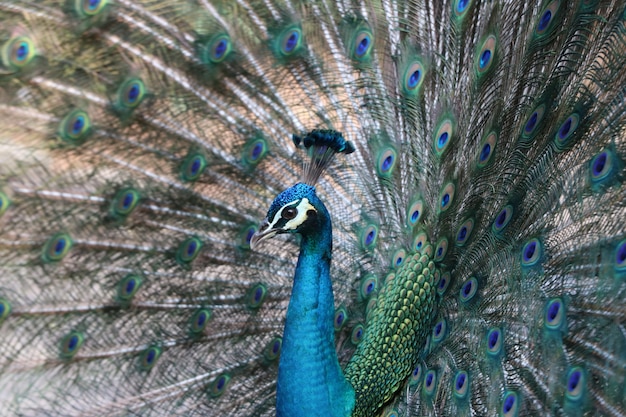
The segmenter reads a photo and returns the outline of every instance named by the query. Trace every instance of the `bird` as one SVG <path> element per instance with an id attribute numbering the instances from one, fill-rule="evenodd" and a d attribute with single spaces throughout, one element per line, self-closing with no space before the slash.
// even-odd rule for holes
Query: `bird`
<path id="1" fill-rule="evenodd" d="M 382 416 L 623 416 L 626 412 L 626 2 L 615 0 L 536 1 L 424 0 L 237 0 L 0 0 L 0 416 Z"/>

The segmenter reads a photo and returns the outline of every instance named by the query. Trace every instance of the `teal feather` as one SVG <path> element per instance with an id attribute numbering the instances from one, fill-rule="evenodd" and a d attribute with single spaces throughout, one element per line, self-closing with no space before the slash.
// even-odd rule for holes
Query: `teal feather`
<path id="1" fill-rule="evenodd" d="M 626 2 L 618 0 L 540 1 L 531 2 L 463 0 L 313 1 L 0 0 L 0 415 L 41 416 L 281 415 L 404 416 L 431 415 L 626 415 Z M 327 222 L 310 228 L 309 212 L 291 236 L 259 241 L 278 212 L 304 196 Z M 270 226 L 287 228 L 287 217 Z"/>

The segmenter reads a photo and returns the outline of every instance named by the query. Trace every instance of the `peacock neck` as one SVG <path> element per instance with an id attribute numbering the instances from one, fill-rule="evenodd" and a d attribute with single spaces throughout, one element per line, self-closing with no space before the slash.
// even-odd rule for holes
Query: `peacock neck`
<path id="1" fill-rule="evenodd" d="M 340 367 L 335 349 L 333 320 L 334 314 L 334 300 L 330 275 L 330 266 L 332 246 L 332 229 L 330 217 L 319 199 L 314 205 L 319 208 L 317 216 L 317 224 L 303 233 L 292 293 L 287 313 L 279 366 L 277 389 L 277 417 L 306 416 L 322 416 L 345 417 L 350 415 L 354 405 L 354 391 L 345 378 Z"/>

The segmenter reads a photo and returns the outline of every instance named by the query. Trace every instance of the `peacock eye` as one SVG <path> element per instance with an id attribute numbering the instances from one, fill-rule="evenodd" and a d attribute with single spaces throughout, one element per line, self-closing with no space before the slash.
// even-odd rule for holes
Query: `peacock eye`
<path id="1" fill-rule="evenodd" d="M 282 213 L 282 217 L 287 220 L 290 220 L 296 217 L 297 213 L 297 209 L 294 207 L 291 207 L 284 209 Z"/>

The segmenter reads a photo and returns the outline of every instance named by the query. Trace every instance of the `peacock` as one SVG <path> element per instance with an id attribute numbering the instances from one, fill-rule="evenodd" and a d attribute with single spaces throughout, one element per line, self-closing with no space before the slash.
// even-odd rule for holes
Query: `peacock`
<path id="1" fill-rule="evenodd" d="M 626 416 L 626 2 L 617 0 L 440 0 L 0 0 L 0 416 L 381 416 Z"/>

